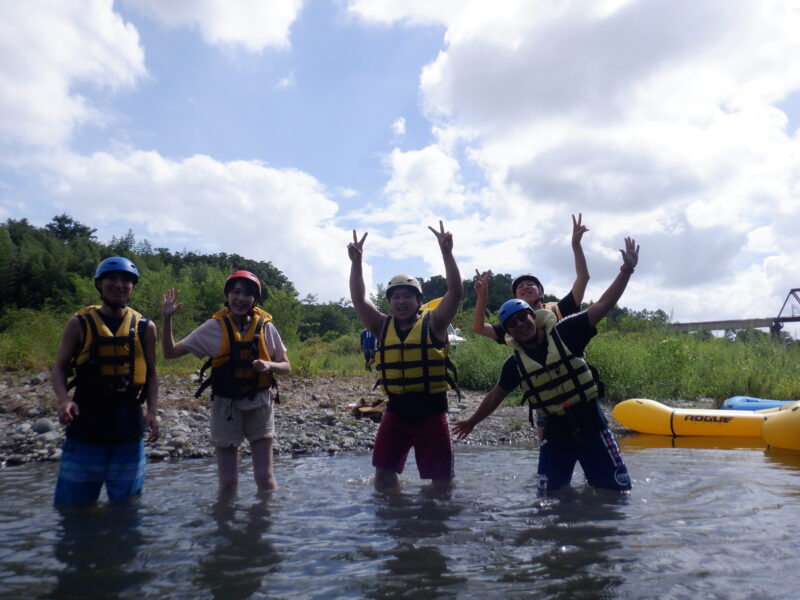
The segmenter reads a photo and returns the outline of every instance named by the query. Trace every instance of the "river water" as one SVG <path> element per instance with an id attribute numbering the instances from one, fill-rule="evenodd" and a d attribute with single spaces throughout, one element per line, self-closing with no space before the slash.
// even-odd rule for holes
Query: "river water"
<path id="1" fill-rule="evenodd" d="M 768 451 L 754 440 L 691 440 L 639 435 L 622 441 L 623 452 L 633 479 L 634 491 L 623 496 L 586 487 L 579 467 L 570 489 L 542 498 L 535 492 L 535 447 L 456 448 L 457 485 L 449 494 L 439 495 L 417 478 L 412 456 L 405 474 L 402 493 L 386 496 L 373 492 L 369 456 L 313 457 L 275 460 L 280 491 L 259 496 L 246 469 L 237 498 L 223 502 L 217 498 L 215 464 L 207 459 L 150 464 L 144 496 L 136 506 L 112 507 L 102 504 L 94 509 L 60 513 L 51 506 L 56 464 L 36 464 L 0 469 L 0 598 L 184 599 L 307 598 L 467 598 L 610 598 L 797 599 L 800 588 L 800 454 Z"/>

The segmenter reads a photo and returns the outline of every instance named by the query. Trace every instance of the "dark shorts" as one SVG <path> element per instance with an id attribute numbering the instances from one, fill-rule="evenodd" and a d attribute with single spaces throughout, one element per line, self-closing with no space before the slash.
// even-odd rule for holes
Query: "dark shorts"
<path id="1" fill-rule="evenodd" d="M 409 451 L 413 446 L 419 474 L 422 479 L 430 479 L 448 481 L 454 477 L 453 450 L 448 421 L 446 413 L 435 414 L 413 422 L 404 421 L 397 414 L 388 411 L 383 414 L 376 437 L 373 453 L 372 463 L 374 467 L 388 469 L 402 474 Z"/>
<path id="2" fill-rule="evenodd" d="M 63 445 L 54 502 L 57 505 L 79 505 L 93 503 L 98 499 L 104 482 L 110 503 L 123 503 L 140 494 L 144 483 L 146 462 L 143 441 L 125 444 L 101 444 L 85 443 L 67 439 Z"/>
<path id="3" fill-rule="evenodd" d="M 598 406 L 590 405 L 581 409 L 586 412 L 577 421 L 584 423 L 595 422 L 595 426 L 586 426 L 583 431 L 576 431 L 560 421 L 546 420 L 543 439 L 540 445 L 538 469 L 538 486 L 541 491 L 549 491 L 568 485 L 571 480 L 575 465 L 579 461 L 584 472 L 587 483 L 595 487 L 616 490 L 631 490 L 631 482 L 614 434 L 609 430 Z"/>

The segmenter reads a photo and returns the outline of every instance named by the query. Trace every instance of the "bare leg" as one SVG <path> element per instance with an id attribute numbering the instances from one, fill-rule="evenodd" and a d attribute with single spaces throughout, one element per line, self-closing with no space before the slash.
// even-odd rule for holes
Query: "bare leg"
<path id="1" fill-rule="evenodd" d="M 273 471 L 273 442 L 271 438 L 262 438 L 262 439 L 251 442 L 251 448 L 254 476 L 257 486 L 262 490 L 277 490 L 278 486 Z"/>
<path id="2" fill-rule="evenodd" d="M 399 486 L 399 479 L 396 472 L 391 469 L 376 467 L 374 482 L 375 489 L 379 491 L 386 491 L 398 488 Z"/>
<path id="3" fill-rule="evenodd" d="M 219 488 L 220 494 L 227 495 L 235 492 L 238 485 L 238 448 L 229 446 L 230 447 L 216 447 L 216 453 L 218 469 Z"/>

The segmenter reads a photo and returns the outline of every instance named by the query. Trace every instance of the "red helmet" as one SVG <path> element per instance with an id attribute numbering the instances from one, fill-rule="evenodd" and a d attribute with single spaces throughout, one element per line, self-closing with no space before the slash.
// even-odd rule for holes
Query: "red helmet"
<path id="1" fill-rule="evenodd" d="M 226 296 L 233 284 L 234 280 L 239 279 L 247 280 L 255 284 L 258 294 L 256 301 L 260 301 L 262 294 L 261 282 L 257 276 L 251 272 L 244 270 L 233 272 L 227 279 L 224 288 L 224 293 Z"/>

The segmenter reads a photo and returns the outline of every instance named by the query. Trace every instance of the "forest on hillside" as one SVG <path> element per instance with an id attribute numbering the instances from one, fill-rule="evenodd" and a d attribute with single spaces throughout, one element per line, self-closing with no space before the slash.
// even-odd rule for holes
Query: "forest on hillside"
<path id="1" fill-rule="evenodd" d="M 162 294 L 170 287 L 180 288 L 185 308 L 179 315 L 176 326 L 179 333 L 187 331 L 221 307 L 224 279 L 234 270 L 244 269 L 254 272 L 266 286 L 264 303 L 287 341 L 302 341 L 315 338 L 330 339 L 360 331 L 361 326 L 349 299 L 320 303 L 312 293 L 301 299 L 293 282 L 271 262 L 225 253 L 203 254 L 188 250 L 176 251 L 154 246 L 144 239 L 138 241 L 133 231 L 105 242 L 98 240 L 94 228 L 62 213 L 43 227 L 34 226 L 25 219 L 7 221 L 0 225 L 0 333 L 7 326 L 11 315 L 20 310 L 45 311 L 51 314 L 68 315 L 77 308 L 98 302 L 93 282 L 94 269 L 103 258 L 116 255 L 126 256 L 136 263 L 142 274 L 132 305 L 145 315 L 158 319 Z M 511 295 L 511 274 L 496 274 L 491 277 L 488 310 L 491 316 Z M 662 311 L 632 311 L 618 306 L 610 316 L 610 321 L 623 326 L 626 321 L 643 321 L 666 324 L 669 317 Z M 419 277 L 426 300 L 440 297 L 447 289 L 443 276 L 427 278 Z M 462 327 L 469 327 L 463 316 L 470 313 L 476 302 L 472 281 L 465 280 L 461 316 L 457 319 Z M 379 285 L 372 300 L 388 312 L 383 295 L 383 286 Z M 558 299 L 552 296 L 544 296 L 549 301 Z"/>

